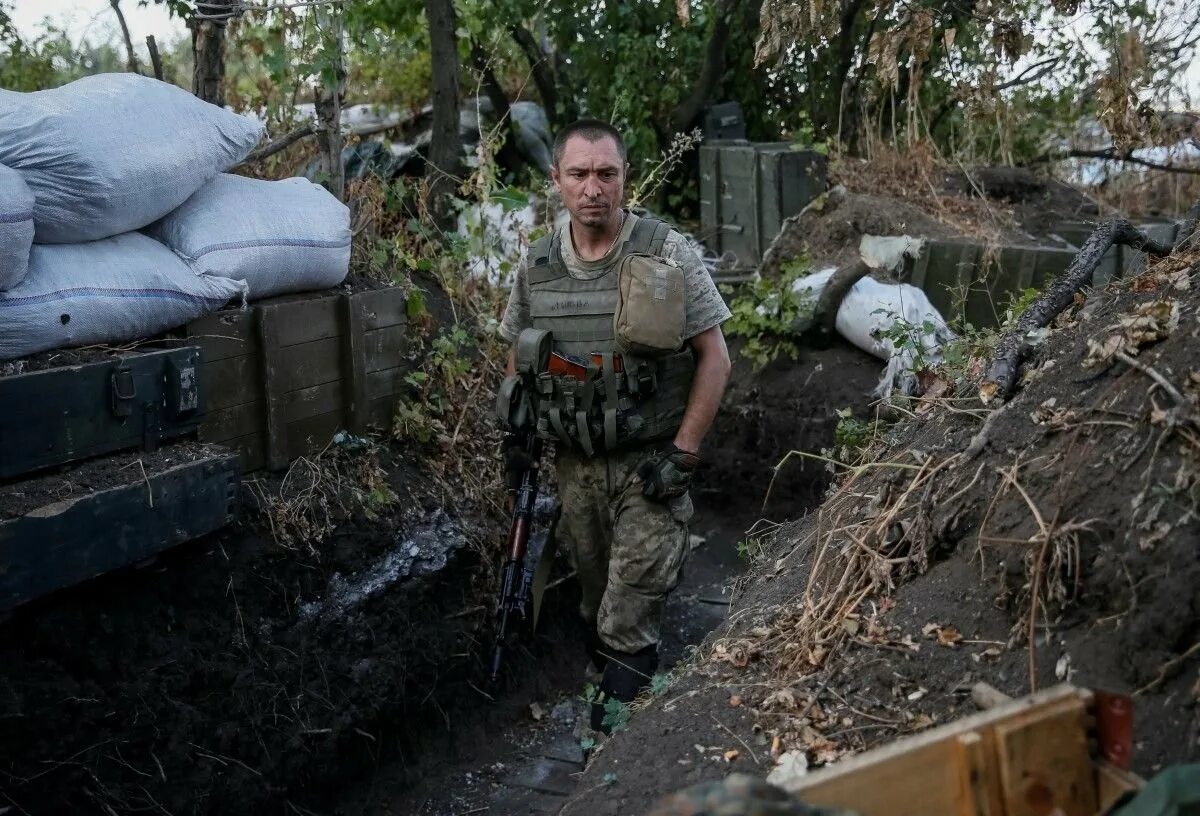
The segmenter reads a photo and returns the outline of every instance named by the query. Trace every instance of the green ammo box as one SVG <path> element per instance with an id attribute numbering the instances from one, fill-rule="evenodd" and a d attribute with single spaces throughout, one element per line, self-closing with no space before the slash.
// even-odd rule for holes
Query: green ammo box
<path id="1" fill-rule="evenodd" d="M 738 140 L 708 143 L 700 148 L 701 240 L 711 249 L 729 260 L 722 267 L 726 274 L 746 273 L 758 268 L 767 249 L 781 230 L 785 219 L 795 214 L 826 189 L 826 161 L 824 155 L 814 150 L 796 150 L 787 142 L 756 143 Z"/>

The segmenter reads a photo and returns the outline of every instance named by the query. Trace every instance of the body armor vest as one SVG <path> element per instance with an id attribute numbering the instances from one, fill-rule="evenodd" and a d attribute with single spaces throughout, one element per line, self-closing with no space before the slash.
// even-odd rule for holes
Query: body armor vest
<path id="1" fill-rule="evenodd" d="M 573 279 L 561 257 L 561 229 L 531 245 L 528 271 L 532 328 L 551 332 L 554 352 L 580 364 L 586 373 L 583 378 L 544 372 L 537 377 L 538 434 L 589 455 L 673 437 L 683 419 L 695 369 L 695 358 L 691 349 L 652 359 L 622 355 L 617 345 L 614 324 L 618 295 L 618 271 L 623 257 L 634 252 L 660 256 L 671 228 L 659 219 L 639 217 L 609 270 L 594 280 Z"/>

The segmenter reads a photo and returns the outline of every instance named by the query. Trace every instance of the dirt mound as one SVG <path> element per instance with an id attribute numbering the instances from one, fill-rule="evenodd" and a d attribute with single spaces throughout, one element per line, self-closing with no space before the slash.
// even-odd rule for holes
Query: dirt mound
<path id="1" fill-rule="evenodd" d="M 763 553 L 725 628 L 662 696 L 654 699 L 595 758 L 568 813 L 641 813 L 664 792 L 740 769 L 765 774 L 782 751 L 802 751 L 810 764 L 819 764 L 949 720 L 970 710 L 969 687 L 981 679 L 1013 695 L 1061 681 L 1135 694 L 1135 769 L 1145 773 L 1197 757 L 1200 650 L 1200 560 L 1195 555 L 1200 526 L 1200 443 L 1195 366 L 1199 294 L 1190 287 L 1195 262 L 1163 260 L 1133 282 L 1098 293 L 1063 318 L 1029 363 L 1023 388 L 997 415 L 982 410 L 967 382 L 957 398 L 928 399 L 910 408 L 916 419 L 890 429 L 887 440 L 839 483 L 818 512 L 782 530 Z M 1113 347 L 1140 351 L 1132 366 L 1111 357 Z"/>
<path id="2" fill-rule="evenodd" d="M 806 252 L 816 268 L 847 263 L 856 257 L 860 239 L 864 234 L 888 236 L 904 234 L 934 238 L 949 238 L 959 234 L 955 228 L 939 221 L 914 205 L 896 198 L 832 190 L 824 203 L 788 220 L 764 260 L 761 271 L 764 276 L 778 275 L 782 266 Z"/>
<path id="3" fill-rule="evenodd" d="M 948 166 L 918 147 L 904 153 L 886 152 L 869 160 L 842 156 L 832 161 L 830 175 L 835 188 L 804 212 L 787 220 L 765 257 L 760 271 L 766 276 L 777 275 L 782 267 L 806 251 L 814 266 L 841 265 L 855 258 L 863 234 L 889 236 L 906 234 L 940 240 L 968 235 L 982 241 L 1023 245 L 1067 246 L 1053 230 L 1061 220 L 1095 219 L 1099 205 L 1072 186 L 1023 168 L 980 167 L 969 170 Z"/>

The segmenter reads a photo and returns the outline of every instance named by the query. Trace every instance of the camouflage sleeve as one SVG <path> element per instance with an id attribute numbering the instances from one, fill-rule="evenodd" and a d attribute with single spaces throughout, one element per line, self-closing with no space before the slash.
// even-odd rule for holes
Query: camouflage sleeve
<path id="1" fill-rule="evenodd" d="M 679 263 L 685 272 L 685 285 L 687 289 L 685 337 L 689 339 L 721 324 L 732 316 L 697 252 L 679 232 L 672 231 L 664 244 L 663 254 Z"/>
<path id="2" fill-rule="evenodd" d="M 519 267 L 513 283 L 499 329 L 500 335 L 510 342 L 515 342 L 520 332 L 532 325 L 530 309 L 530 298 L 526 266 L 523 264 Z"/>

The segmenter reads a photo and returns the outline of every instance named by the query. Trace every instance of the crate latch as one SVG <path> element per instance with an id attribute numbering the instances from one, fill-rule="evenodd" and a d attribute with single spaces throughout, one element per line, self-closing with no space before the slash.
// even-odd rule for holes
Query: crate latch
<path id="1" fill-rule="evenodd" d="M 136 386 L 132 370 L 128 367 L 123 366 L 112 372 L 110 381 L 111 387 L 111 410 L 115 417 L 126 418 L 132 416 L 136 395 Z"/>

